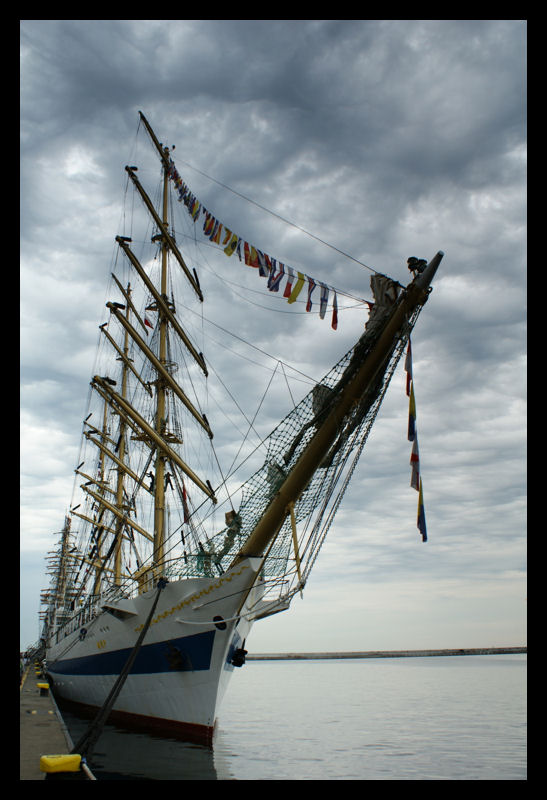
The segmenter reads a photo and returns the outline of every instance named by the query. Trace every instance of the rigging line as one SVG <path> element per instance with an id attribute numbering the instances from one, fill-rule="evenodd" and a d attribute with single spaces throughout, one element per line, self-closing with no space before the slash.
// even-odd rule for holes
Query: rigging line
<path id="1" fill-rule="evenodd" d="M 281 367 L 287 386 L 289 394 L 293 407 L 297 407 L 293 397 L 289 383 L 288 378 L 285 371 L 284 366 L 282 362 L 279 363 L 281 363 Z"/>
<path id="2" fill-rule="evenodd" d="M 306 581 L 313 567 L 328 533 L 354 471 L 356 467 L 368 437 L 364 436 L 362 439 L 348 471 L 330 509 L 325 521 L 321 520 L 327 505 L 325 502 L 323 513 L 317 519 L 305 548 L 306 551 L 311 543 L 306 564 L 304 568 L 304 581 Z M 331 498 L 335 487 L 333 486 L 327 501 Z M 341 468 L 337 481 L 342 474 Z M 357 434 L 354 438 L 358 438 Z"/>
<path id="3" fill-rule="evenodd" d="M 276 359 L 274 368 L 269 367 L 265 364 L 259 361 L 249 357 L 227 346 L 225 342 L 216 340 L 209 333 L 206 338 L 209 342 L 226 351 L 235 357 L 245 361 L 269 372 L 275 372 L 278 365 L 283 366 L 283 362 L 278 359 Z M 208 366 L 215 374 L 219 382 L 227 392 L 237 405 L 237 403 L 216 371 L 209 355 L 207 362 Z M 310 378 L 305 379 L 294 376 L 293 379 L 308 386 L 313 386 L 317 382 Z M 240 412 L 244 415 L 238 405 Z M 269 356 L 273 359 L 275 357 Z"/>
<path id="4" fill-rule="evenodd" d="M 281 363 L 289 369 L 299 374 L 309 382 L 315 384 L 317 380 L 291 365 L 273 356 L 257 346 L 209 319 L 208 317 L 203 316 L 191 308 L 179 302 L 179 305 L 187 311 L 203 318 L 203 320 L 217 328 L 224 333 L 229 335 L 251 348 L 256 350 L 263 355 L 273 360 L 277 363 Z"/>
<path id="5" fill-rule="evenodd" d="M 319 314 L 319 310 L 308 312 L 297 311 L 294 309 L 283 310 L 254 303 L 235 291 L 235 288 L 264 297 L 264 290 L 253 289 L 222 278 L 218 272 L 212 269 L 208 263 L 204 262 L 199 265 L 211 273 L 216 279 L 223 283 L 241 299 L 245 299 L 248 302 L 261 308 L 278 313 L 295 314 L 299 314 L 310 313 L 315 315 Z M 328 285 L 321 281 L 317 281 L 316 286 L 324 285 L 340 297 L 345 297 L 355 301 L 355 305 L 341 306 L 337 307 L 339 312 L 353 308 L 361 307 L 364 305 L 370 306 L 372 302 L 356 296 L 348 292 Z M 266 296 L 275 301 L 282 301 L 286 306 L 286 300 L 282 294 L 275 292 L 271 292 Z M 308 301 L 304 299 L 295 301 L 300 305 L 305 305 Z M 214 246 L 206 243 L 202 243 L 197 246 L 212 247 Z M 315 306 L 320 305 L 315 300 Z"/>
<path id="6" fill-rule="evenodd" d="M 215 375 L 222 386 L 231 399 L 241 415 L 248 424 L 250 428 L 253 427 L 253 422 L 249 420 L 243 409 L 241 407 L 236 399 L 222 379 L 210 361 L 208 363 L 210 368 Z M 238 433 L 242 436 L 248 436 L 248 433 L 244 434 L 239 428 L 227 415 L 222 407 L 215 398 L 213 398 L 218 408 L 223 412 L 225 417 L 233 426 Z M 253 429 L 256 435 L 260 439 L 259 432 Z M 276 370 L 275 367 L 272 371 L 272 377 Z M 255 361 L 250 363 L 256 363 Z"/>
<path id="7" fill-rule="evenodd" d="M 310 312 L 304 311 L 298 311 L 295 309 L 289 309 L 285 310 L 262 305 L 253 301 L 241 294 L 234 291 L 234 294 L 241 300 L 260 308 L 277 313 L 294 314 L 319 315 L 319 310 Z M 340 312 L 355 308 L 362 308 L 363 304 L 368 303 L 368 301 L 361 300 L 356 299 L 356 304 L 352 305 L 338 307 L 338 312 Z M 246 287 L 237 287 L 255 293 L 260 293 Z M 299 304 L 304 304 L 308 301 L 304 299 L 295 301 Z M 284 299 L 281 297 L 276 297 L 273 299 Z"/>
<path id="8" fill-rule="evenodd" d="M 173 462 L 169 460 L 172 470 L 179 497 L 184 509 L 185 504 L 188 511 L 188 519 L 183 519 L 183 521 L 177 528 L 167 535 L 165 542 L 166 548 L 170 539 L 173 539 L 173 544 L 164 552 L 164 559 L 176 549 L 178 543 L 174 539 L 175 534 L 179 531 L 183 524 L 187 524 L 186 534 L 190 534 L 194 541 L 194 545 L 200 545 L 200 532 L 207 538 L 206 533 L 198 518 L 196 525 L 193 519 L 195 513 L 189 509 L 188 504 L 193 502 L 189 493 L 184 500 L 185 488 L 184 482 L 182 478 L 182 488 L 179 481 L 179 476 Z M 182 558 L 179 554 L 178 558 Z"/>
<path id="9" fill-rule="evenodd" d="M 261 209 L 314 239 L 344 256 L 373 272 L 379 275 L 378 271 L 347 253 L 311 233 L 300 226 L 288 220 L 277 213 L 269 209 L 225 184 L 219 181 L 181 159 L 176 160 L 184 164 L 210 180 L 214 182 Z"/>
<path id="10" fill-rule="evenodd" d="M 317 280 L 315 284 L 319 285 L 324 284 L 330 290 L 337 293 L 337 295 L 347 297 L 361 303 L 365 303 L 372 302 L 356 296 L 345 290 L 340 289 L 329 284 L 324 281 Z M 196 234 L 197 226 L 194 222 L 194 235 L 193 237 L 188 234 L 181 231 L 176 232 L 183 238 L 191 239 L 198 248 L 204 247 L 209 247 L 218 253 L 218 246 L 214 244 L 196 240 Z M 239 288 L 244 288 L 257 294 L 263 294 L 263 291 L 254 290 L 239 286 Z M 271 293 L 274 299 L 283 299 L 283 297 L 275 293 Z M 220 276 L 207 265 L 207 268 L 213 272 L 213 274 L 221 280 Z M 229 286 L 237 285 L 224 280 Z M 297 267 L 292 267 L 297 271 Z M 300 303 L 305 301 L 296 301 Z M 200 266 L 204 266 L 202 263 Z"/>
<path id="11" fill-rule="evenodd" d="M 268 440 L 271 434 L 268 434 L 237 466 L 235 469 L 226 476 L 225 480 L 229 479 L 239 471 L 243 466 Z M 194 508 L 193 514 L 195 514 L 208 502 L 208 498 L 204 498 L 201 503 Z M 216 507 L 213 507 L 202 521 L 203 524 L 214 512 Z M 178 532 L 184 523 L 183 522 L 172 531 L 171 536 Z M 241 490 L 247 481 L 244 481 L 233 494 L 234 494 Z M 215 495 L 218 490 L 220 486 L 215 489 Z"/>
<path id="12" fill-rule="evenodd" d="M 238 472 L 241 468 L 262 446 L 264 446 L 271 436 L 271 432 L 253 449 L 233 471 L 228 474 L 227 479 L 231 478 L 234 475 Z M 197 511 L 205 504 L 206 500 L 205 500 L 194 510 Z M 244 483 L 239 487 L 237 491 L 240 491 L 246 483 L 244 480 Z M 278 362 L 282 365 L 283 365 L 283 362 Z M 233 462 L 232 465 L 233 468 Z"/>
<path id="13" fill-rule="evenodd" d="M 246 287 L 228 282 L 219 275 L 217 271 L 213 270 L 209 263 L 205 260 L 200 262 L 200 266 L 208 271 L 216 278 L 228 286 L 236 295 L 250 304 L 269 311 L 276 311 L 279 313 L 293 313 L 302 314 L 311 312 L 283 311 L 261 305 L 250 300 L 234 291 L 234 285 L 241 289 L 258 294 L 264 293 Z M 276 361 L 276 365 L 283 362 L 251 343 L 231 332 L 209 319 L 204 314 L 203 303 L 200 307 L 199 313 L 185 305 L 179 301 L 178 305 L 182 306 L 186 310 L 200 317 L 203 336 L 203 322 L 206 321 L 218 328 L 223 332 L 228 334 Z M 356 305 L 340 307 L 340 311 L 356 308 L 360 308 L 364 305 L 370 306 L 369 301 L 357 297 L 347 292 L 336 289 L 332 289 L 338 294 L 349 298 L 355 301 Z M 309 381 L 314 383 L 317 381 L 290 365 L 285 363 L 286 366 L 293 371 L 298 372 Z M 207 246 L 202 243 L 198 244 L 195 238 L 195 226 L 194 228 L 194 243 L 196 247 Z M 186 234 L 181 234 L 187 238 L 193 238 Z M 317 314 L 320 312 L 316 311 L 310 313 Z M 283 299 L 274 297 L 271 299 Z M 300 303 L 304 301 L 296 301 Z"/>
<path id="14" fill-rule="evenodd" d="M 104 703 L 88 729 L 73 748 L 71 753 L 83 753 L 86 757 L 90 754 L 100 734 L 114 704 L 122 688 L 140 650 L 142 643 L 151 623 L 161 592 L 167 584 L 167 580 L 161 577 L 156 584 L 157 591 L 149 614 L 128 659 L 121 672 L 117 677 Z"/>
<path id="15" fill-rule="evenodd" d="M 254 423 L 262 406 L 262 405 L 271 385 L 277 369 L 277 364 L 275 369 L 272 373 L 269 381 L 258 406 L 254 415 L 250 423 L 249 428 L 228 470 L 229 475 L 238 457 L 251 429 L 254 430 Z"/>

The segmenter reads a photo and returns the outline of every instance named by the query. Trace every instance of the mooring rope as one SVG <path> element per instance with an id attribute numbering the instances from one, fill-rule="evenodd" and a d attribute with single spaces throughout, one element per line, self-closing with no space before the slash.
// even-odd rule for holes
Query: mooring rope
<path id="1" fill-rule="evenodd" d="M 103 727 L 133 665 L 153 617 L 161 592 L 167 584 L 166 578 L 160 578 L 157 585 L 157 593 L 146 621 L 134 647 L 122 671 L 116 680 L 102 707 L 93 722 L 71 751 L 72 754 L 88 756 L 101 733 Z"/>

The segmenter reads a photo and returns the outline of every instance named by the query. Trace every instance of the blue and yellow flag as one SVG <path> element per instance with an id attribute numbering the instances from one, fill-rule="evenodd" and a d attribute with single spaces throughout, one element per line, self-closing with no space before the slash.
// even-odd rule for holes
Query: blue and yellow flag
<path id="1" fill-rule="evenodd" d="M 416 409 L 413 386 L 413 382 L 412 382 L 410 390 L 409 412 L 408 429 L 408 441 L 414 441 L 416 430 Z"/>

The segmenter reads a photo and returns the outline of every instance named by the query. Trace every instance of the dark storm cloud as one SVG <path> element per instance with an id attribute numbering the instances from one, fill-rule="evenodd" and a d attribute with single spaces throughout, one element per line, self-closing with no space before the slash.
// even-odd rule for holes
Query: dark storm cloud
<path id="1" fill-rule="evenodd" d="M 395 379 L 367 447 L 370 453 L 335 548 L 327 548 L 325 563 L 336 574 L 350 558 L 377 587 L 387 573 L 409 593 L 409 567 L 417 557 L 434 594 L 445 580 L 456 595 L 468 573 L 471 582 L 490 570 L 496 593 L 521 587 L 525 389 L 525 22 L 518 20 L 24 20 L 21 26 L 21 324 L 24 550 L 48 550 L 50 530 L 58 530 L 69 498 L 87 387 L 111 262 L 114 236 L 120 232 L 125 165 L 137 156 L 137 110 L 143 110 L 164 142 L 176 145 L 175 162 L 192 190 L 220 218 L 276 257 L 359 297 L 369 298 L 369 270 L 204 177 L 204 172 L 370 266 L 406 284 L 408 255 L 430 258 L 439 248 L 446 252 L 431 295 L 413 337 L 421 456 L 435 556 L 416 554 L 414 535 L 415 496 L 408 486 L 404 391 Z M 238 307 L 238 334 L 317 379 L 353 342 L 364 322 L 362 311 L 344 311 L 338 332 L 278 305 L 265 325 L 267 298 L 237 263 L 212 259 L 199 270 L 209 282 L 207 315 L 229 329 Z M 249 414 L 267 384 L 276 360 L 257 366 L 258 354 L 230 343 L 250 360 L 230 361 Z M 353 526 L 366 532 L 370 559 L 356 556 Z M 281 395 L 264 409 L 266 427 L 275 422 Z M 219 366 L 230 358 L 213 342 L 211 356 Z M 222 333 L 210 327 L 210 336 L 227 345 Z M 469 534 L 481 545 L 469 551 Z"/>

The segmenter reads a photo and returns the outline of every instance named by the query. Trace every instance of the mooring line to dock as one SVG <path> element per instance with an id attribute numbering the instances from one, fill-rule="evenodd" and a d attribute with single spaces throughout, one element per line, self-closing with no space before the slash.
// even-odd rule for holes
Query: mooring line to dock
<path id="1" fill-rule="evenodd" d="M 149 627 L 156 609 L 160 594 L 167 584 L 167 579 L 159 578 L 157 586 L 157 593 L 146 621 L 134 647 L 122 671 L 116 680 L 102 707 L 93 722 L 71 751 L 74 754 L 79 754 L 86 757 L 91 753 L 93 747 L 100 735 L 103 727 L 133 665 Z"/>

